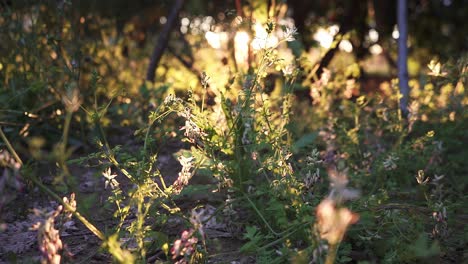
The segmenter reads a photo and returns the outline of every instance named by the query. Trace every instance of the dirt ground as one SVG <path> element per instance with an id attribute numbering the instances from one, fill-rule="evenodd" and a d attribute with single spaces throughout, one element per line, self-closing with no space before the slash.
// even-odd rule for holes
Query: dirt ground
<path id="1" fill-rule="evenodd" d="M 0 263 L 40 263 L 40 253 L 39 249 L 37 231 L 30 229 L 39 219 L 34 210 L 42 210 L 50 212 L 56 209 L 58 205 L 53 199 L 40 192 L 38 188 L 30 185 L 13 201 L 0 212 Z M 79 182 L 77 196 L 77 201 L 88 201 L 84 208 L 77 207 L 89 220 L 102 231 L 115 226 L 116 222 L 112 215 L 112 208 L 104 209 L 104 204 L 110 192 L 104 189 L 104 180 L 96 168 L 74 165 L 69 168 Z M 101 241 L 94 235 L 80 222 L 73 218 L 62 227 L 60 237 L 65 245 L 67 253 L 63 256 L 64 262 L 79 263 L 111 263 L 112 257 L 100 248 Z M 253 263 L 253 258 L 248 256 L 241 256 L 239 252 L 242 242 L 238 230 L 234 231 L 224 223 L 215 221 L 206 224 L 207 247 L 209 254 L 208 263 Z M 175 181 L 181 167 L 174 154 L 184 147 L 183 143 L 175 141 L 166 143 L 158 155 L 157 166 L 166 181 L 171 183 Z M 189 211 L 195 206 L 202 206 L 212 213 L 222 200 L 220 196 L 204 192 L 188 197 L 182 197 L 176 201 L 181 209 Z M 174 240 L 180 235 L 185 227 L 175 218 L 169 225 L 161 228 Z M 205 188 L 214 182 L 195 175 L 189 185 Z M 52 182 L 53 170 L 46 165 L 41 170 L 42 180 L 47 184 Z M 161 250 L 148 255 L 148 263 L 154 263 L 159 260 L 166 260 Z M 123 189 L 131 187 L 124 182 L 122 175 L 117 175 Z M 127 147 L 135 146 L 139 143 L 127 141 Z M 113 137 L 112 142 L 122 142 L 120 137 Z M 130 138 L 125 133 L 120 136 Z"/>

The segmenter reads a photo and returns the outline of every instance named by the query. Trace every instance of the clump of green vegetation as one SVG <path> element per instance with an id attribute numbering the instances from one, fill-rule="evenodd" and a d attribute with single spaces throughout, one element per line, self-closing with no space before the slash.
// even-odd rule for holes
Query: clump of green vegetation
<path id="1" fill-rule="evenodd" d="M 45 263 L 91 258 L 99 254 L 120 263 L 199 263 L 224 260 L 239 261 L 241 256 L 258 263 L 346 263 L 352 260 L 361 263 L 404 263 L 461 260 L 466 240 L 464 206 L 467 200 L 464 162 L 468 155 L 463 145 L 467 140 L 468 119 L 466 90 L 468 59 L 466 54 L 455 60 L 444 62 L 433 60 L 428 66 L 429 73 L 411 81 L 410 103 L 407 114 L 401 112 L 398 80 L 381 83 L 379 90 L 366 94 L 359 92 L 362 69 L 356 59 L 344 56 L 316 77 L 317 64 L 299 52 L 296 28 L 285 20 L 264 19 L 255 21 L 239 17 L 229 17 L 226 34 L 230 40 L 216 47 L 221 59 L 193 65 L 185 60 L 191 53 L 164 57 L 156 73 L 160 78 L 154 82 L 141 80 L 148 63 L 146 46 L 129 54 L 127 48 L 137 45 L 112 27 L 112 21 L 95 14 L 75 17 L 70 1 L 63 1 L 61 5 L 36 4 L 14 10 L 4 7 L 0 19 L 3 43 L 10 47 L 19 42 L 17 49 L 3 50 L 0 64 L 1 144 L 0 213 L 15 207 L 26 208 L 36 205 L 19 205 L 21 195 L 40 197 L 35 187 L 61 205 L 35 211 L 41 261 Z M 64 232 L 71 224 L 73 218 L 101 242 L 89 256 L 78 256 L 69 251 Z M 216 53 L 194 32 L 192 38 L 180 41 L 200 45 L 201 55 Z M 232 241 L 238 242 L 232 253 L 222 248 Z M 21 256 L 12 252 L 1 252 L 11 260 Z M 335 41 L 350 37 L 336 36 Z M 9 226 L 1 224 L 0 231 Z M 124 27 L 125 34 L 132 30 Z"/>

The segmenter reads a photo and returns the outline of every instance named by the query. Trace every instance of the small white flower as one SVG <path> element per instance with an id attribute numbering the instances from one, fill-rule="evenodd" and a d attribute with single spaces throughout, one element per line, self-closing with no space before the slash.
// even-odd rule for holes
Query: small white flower
<path id="1" fill-rule="evenodd" d="M 118 187 L 119 185 L 118 181 L 114 178 L 118 175 L 114 174 L 111 174 L 111 170 L 110 167 L 101 174 L 106 178 L 105 185 L 105 190 L 110 184 L 111 189 L 114 189 Z"/>
<path id="2" fill-rule="evenodd" d="M 182 170 L 189 170 L 191 168 L 192 164 L 192 162 L 194 158 L 192 157 L 179 156 L 178 159 L 183 168 Z"/>
<path id="3" fill-rule="evenodd" d="M 437 182 L 444 178 L 446 176 L 444 175 L 436 175 L 435 173 L 434 177 L 433 182 Z"/>
<path id="4" fill-rule="evenodd" d="M 317 149 L 313 149 L 311 153 L 311 155 L 307 156 L 305 160 L 307 164 L 307 166 L 314 166 L 319 164 L 323 162 L 323 160 L 321 160 L 319 151 Z"/>
<path id="5" fill-rule="evenodd" d="M 195 230 L 197 230 L 202 237 L 205 237 L 204 227 L 203 224 L 204 220 L 206 220 L 205 213 L 205 209 L 202 208 L 198 210 L 196 209 L 192 209 L 191 214 L 190 221 Z"/>
<path id="6" fill-rule="evenodd" d="M 293 75 L 295 69 L 295 65 L 293 64 L 289 64 L 285 66 L 282 70 L 282 71 L 285 76 L 289 76 Z"/>
<path id="7" fill-rule="evenodd" d="M 397 167 L 396 161 L 400 160 L 398 159 L 400 158 L 395 156 L 391 154 L 386 158 L 387 159 L 383 161 L 383 165 L 385 169 L 386 170 L 388 171 L 395 170 Z"/>
<path id="8" fill-rule="evenodd" d="M 288 42 L 294 41 L 295 39 L 295 37 L 294 37 L 297 33 L 297 28 L 293 26 L 294 27 L 288 27 L 284 33 L 284 40 Z"/>
<path id="9" fill-rule="evenodd" d="M 419 170 L 418 173 L 417 177 L 416 175 L 416 179 L 418 183 L 418 184 L 422 185 L 426 185 L 429 181 L 430 180 L 429 177 L 425 178 L 424 172 L 423 170 Z"/>

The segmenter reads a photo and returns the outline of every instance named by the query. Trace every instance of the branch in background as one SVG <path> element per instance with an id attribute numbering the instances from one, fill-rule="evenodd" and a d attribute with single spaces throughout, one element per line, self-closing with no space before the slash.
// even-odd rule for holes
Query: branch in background
<path id="1" fill-rule="evenodd" d="M 241 0 L 237 0 L 235 1 L 237 16 L 244 17 L 243 11 L 242 8 Z"/>
<path id="2" fill-rule="evenodd" d="M 178 34 L 179 36 L 179 38 L 183 44 L 184 48 L 184 52 L 188 53 L 186 54 L 190 59 L 193 63 L 194 59 L 195 61 L 191 47 L 191 45 L 187 39 L 186 38 L 184 34 Z"/>
<path id="3" fill-rule="evenodd" d="M 397 13 L 397 19 L 399 35 L 398 42 L 398 77 L 401 97 L 400 102 L 400 109 L 405 116 L 407 113 L 408 99 L 409 93 L 408 76 L 407 61 L 408 55 L 407 40 L 408 36 L 407 25 L 407 0 L 398 0 Z"/>
<path id="4" fill-rule="evenodd" d="M 337 50 L 339 45 L 337 45 L 334 47 L 329 49 L 326 53 L 321 60 L 319 65 L 314 75 L 315 75 L 319 80 L 324 70 L 324 68 L 326 68 L 333 58 Z"/>
<path id="5" fill-rule="evenodd" d="M 157 43 L 153 51 L 147 73 L 146 78 L 147 82 L 148 81 L 154 82 L 155 76 L 155 71 L 166 48 L 168 43 L 170 34 L 172 30 L 177 23 L 178 15 L 181 10 L 185 0 L 175 0 L 171 11 L 169 15 L 166 23 L 160 35 Z"/>
<path id="6" fill-rule="evenodd" d="M 357 30 L 361 27 L 365 27 L 365 20 L 366 16 L 367 8 L 363 1 L 355 0 L 351 1 L 347 1 L 343 7 L 345 12 L 341 17 L 339 21 L 339 31 L 335 37 L 334 41 L 340 41 L 341 41 L 342 37 L 354 29 L 358 31 L 358 38 L 363 39 L 361 31 L 365 30 Z M 339 50 L 339 42 L 336 45 L 328 50 L 321 60 L 319 65 L 314 75 L 318 78 L 320 78 L 324 70 L 329 64 L 338 50 Z M 359 47 L 353 43 L 354 49 Z M 360 58 L 363 54 L 355 54 Z"/>
<path id="7" fill-rule="evenodd" d="M 187 60 L 180 55 L 176 52 L 170 47 L 168 47 L 168 51 L 185 67 L 189 70 L 195 74 L 200 82 L 201 84 L 201 77 L 202 73 L 197 69 L 193 66 L 193 61 L 191 61 Z"/>

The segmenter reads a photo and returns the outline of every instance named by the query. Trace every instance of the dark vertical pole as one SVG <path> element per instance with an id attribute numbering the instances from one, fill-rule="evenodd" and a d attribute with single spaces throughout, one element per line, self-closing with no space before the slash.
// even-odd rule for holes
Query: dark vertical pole
<path id="1" fill-rule="evenodd" d="M 397 11 L 397 19 L 399 35 L 398 42 L 398 74 L 400 93 L 403 96 L 400 100 L 400 107 L 402 111 L 405 115 L 407 114 L 408 100 L 409 95 L 408 74 L 407 64 L 408 54 L 407 41 L 408 37 L 407 18 L 407 0 L 398 0 Z"/>
<path id="2" fill-rule="evenodd" d="M 184 0 L 175 0 L 171 11 L 169 15 L 166 23 L 159 37 L 158 41 L 155 46 L 151 57 L 147 72 L 146 79 L 148 81 L 154 82 L 155 76 L 155 71 L 164 52 L 167 46 L 169 39 L 169 37 L 173 27 L 177 24 L 177 20 L 179 16 L 179 13 L 184 3 Z"/>

